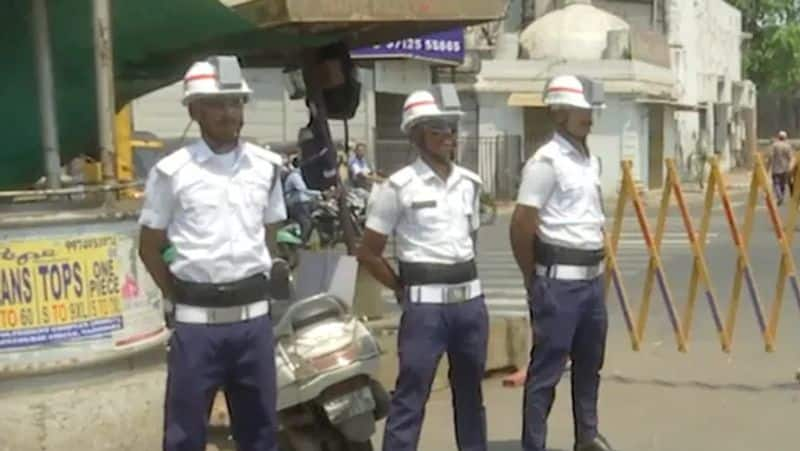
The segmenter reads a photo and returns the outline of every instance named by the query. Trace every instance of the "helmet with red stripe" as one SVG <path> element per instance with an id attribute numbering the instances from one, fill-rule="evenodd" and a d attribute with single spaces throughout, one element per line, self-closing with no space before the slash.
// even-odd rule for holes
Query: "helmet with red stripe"
<path id="1" fill-rule="evenodd" d="M 403 108 L 401 128 L 404 133 L 408 134 L 413 126 L 426 120 L 439 119 L 456 122 L 465 114 L 459 109 L 460 105 L 456 105 L 457 101 L 457 94 L 452 86 L 443 87 L 438 90 L 442 91 L 438 97 L 432 92 L 428 90 L 419 90 L 412 93 L 406 98 Z M 450 105 L 443 105 L 445 99 L 450 100 Z"/>
<path id="2" fill-rule="evenodd" d="M 589 109 L 604 108 L 604 94 L 602 84 L 584 77 L 572 75 L 558 75 L 549 80 L 545 87 L 544 100 L 544 104 L 548 106 L 555 107 L 561 106 L 582 109 Z"/>
<path id="3" fill-rule="evenodd" d="M 252 92 L 242 75 L 241 68 L 235 56 L 213 56 L 207 60 L 195 62 L 186 73 L 183 79 L 184 93 L 182 103 L 187 106 L 195 98 L 225 95 L 227 96 L 238 95 L 247 100 Z"/>

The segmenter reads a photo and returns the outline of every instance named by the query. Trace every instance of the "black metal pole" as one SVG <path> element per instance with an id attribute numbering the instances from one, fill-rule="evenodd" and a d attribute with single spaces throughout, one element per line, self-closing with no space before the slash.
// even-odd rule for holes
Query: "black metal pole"
<path id="1" fill-rule="evenodd" d="M 322 91 L 321 81 L 316 66 L 318 62 L 317 49 L 311 49 L 304 53 L 303 74 L 306 86 L 307 98 L 312 111 L 313 121 L 317 123 L 312 125 L 312 129 L 317 130 L 322 134 L 321 138 L 324 145 L 329 151 L 335 154 L 336 149 L 331 137 L 326 108 Z M 356 239 L 355 228 L 350 215 L 346 199 L 346 189 L 340 178 L 337 161 L 335 168 L 335 181 L 337 188 L 337 198 L 339 221 L 342 228 L 345 246 L 349 255 L 354 255 L 356 248 Z M 338 159 L 334 154 L 334 160 Z"/>
<path id="2" fill-rule="evenodd" d="M 108 183 L 116 179 L 115 161 L 116 157 L 114 143 L 115 109 L 112 34 L 111 7 L 110 0 L 93 0 L 93 20 L 94 58 L 96 82 L 97 119 L 98 129 L 98 138 L 102 166 L 103 182 Z"/>
<path id="3" fill-rule="evenodd" d="M 34 36 L 37 90 L 39 102 L 39 113 L 42 147 L 47 187 L 51 189 L 60 188 L 61 184 L 60 176 L 61 172 L 60 150 L 59 150 L 56 100 L 52 64 L 52 57 L 47 8 L 47 2 L 43 0 L 34 0 L 31 4 L 31 14 Z"/>

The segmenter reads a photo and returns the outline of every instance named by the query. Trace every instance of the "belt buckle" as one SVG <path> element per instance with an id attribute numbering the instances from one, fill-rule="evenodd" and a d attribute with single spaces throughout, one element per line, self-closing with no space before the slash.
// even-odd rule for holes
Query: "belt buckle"
<path id="1" fill-rule="evenodd" d="M 451 286 L 445 288 L 445 298 L 447 303 L 463 302 L 467 300 L 467 285 L 460 285 L 458 286 Z"/>

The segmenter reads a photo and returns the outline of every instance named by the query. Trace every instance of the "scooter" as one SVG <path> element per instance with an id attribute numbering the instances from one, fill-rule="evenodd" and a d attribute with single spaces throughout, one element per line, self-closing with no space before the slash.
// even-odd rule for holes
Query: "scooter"
<path id="1" fill-rule="evenodd" d="M 289 266 L 283 271 L 272 271 L 273 292 L 278 299 L 273 301 L 273 318 L 277 375 L 279 428 L 282 450 L 301 451 L 369 451 L 373 449 L 371 438 L 376 429 L 376 423 L 388 415 L 389 395 L 376 378 L 380 355 L 378 344 L 365 324 L 354 316 L 344 301 L 329 293 L 322 293 L 303 299 L 294 300 L 294 290 Z"/>
<path id="2" fill-rule="evenodd" d="M 376 429 L 376 423 L 388 415 L 390 396 L 377 379 L 380 355 L 379 344 L 364 323 L 354 316 L 345 302 L 332 294 L 322 293 L 302 299 L 296 299 L 291 269 L 286 261 L 275 259 L 270 275 L 271 315 L 275 340 L 275 354 L 279 443 L 281 451 L 373 451 L 371 439 Z M 168 264 L 174 258 L 174 248 L 170 245 L 162 251 L 162 256 Z"/>

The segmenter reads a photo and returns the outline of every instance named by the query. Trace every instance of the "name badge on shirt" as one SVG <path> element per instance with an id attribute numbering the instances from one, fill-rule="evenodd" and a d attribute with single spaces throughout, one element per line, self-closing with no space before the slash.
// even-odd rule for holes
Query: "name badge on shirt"
<path id="1" fill-rule="evenodd" d="M 437 203 L 436 200 L 428 200 L 426 201 L 418 201 L 412 202 L 411 207 L 412 209 L 417 210 L 427 208 L 431 208 L 435 207 Z"/>

